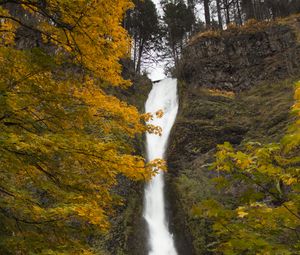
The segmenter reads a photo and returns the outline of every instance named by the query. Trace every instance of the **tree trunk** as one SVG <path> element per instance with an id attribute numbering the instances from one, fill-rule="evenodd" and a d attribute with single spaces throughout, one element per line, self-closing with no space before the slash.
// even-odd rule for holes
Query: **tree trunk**
<path id="1" fill-rule="evenodd" d="M 133 41 L 134 40 L 133 54 L 133 58 L 134 68 L 136 72 L 136 68 L 137 56 L 137 39 L 135 35 L 134 37 Z"/>
<path id="2" fill-rule="evenodd" d="M 144 40 L 140 40 L 139 45 L 138 58 L 137 60 L 136 73 L 140 74 L 141 70 L 141 62 L 144 49 Z"/>
<path id="3" fill-rule="evenodd" d="M 254 1 L 250 1 L 250 14 L 251 12 L 252 16 L 251 15 L 252 19 L 257 19 L 256 12 L 256 0 L 252 0 Z"/>
<path id="4" fill-rule="evenodd" d="M 221 29 L 222 31 L 223 27 L 222 15 L 221 10 L 221 3 L 220 1 L 222 0 L 216 0 L 217 11 L 218 17 L 218 23 L 219 29 Z"/>
<path id="5" fill-rule="evenodd" d="M 231 20 L 230 19 L 230 5 L 228 1 L 229 0 L 224 0 L 223 3 L 226 13 L 225 11 L 226 16 L 225 14 L 226 18 L 226 23 L 227 25 L 230 24 Z"/>
<path id="6" fill-rule="evenodd" d="M 239 3 L 240 0 L 236 0 L 236 5 L 238 17 L 239 25 L 242 25 L 243 23 L 241 11 L 240 5 L 240 1 Z"/>
<path id="7" fill-rule="evenodd" d="M 211 24 L 210 15 L 210 11 L 209 0 L 204 0 L 204 5 L 205 17 L 206 27 L 209 28 L 210 28 Z"/>
<path id="8" fill-rule="evenodd" d="M 195 0 L 187 0 L 188 8 L 192 11 L 194 16 L 195 16 Z"/>

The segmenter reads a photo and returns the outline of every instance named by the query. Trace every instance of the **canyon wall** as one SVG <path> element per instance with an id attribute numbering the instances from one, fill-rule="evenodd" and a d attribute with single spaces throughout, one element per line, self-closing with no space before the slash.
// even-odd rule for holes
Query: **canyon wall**
<path id="1" fill-rule="evenodd" d="M 216 174 L 209 169 L 209 165 L 213 162 L 217 144 L 221 144 L 227 141 L 237 147 L 247 141 L 258 141 L 263 142 L 278 141 L 283 134 L 292 118 L 289 113 L 293 100 L 294 82 L 300 78 L 300 59 L 299 30 L 300 23 L 299 18 L 293 17 L 279 22 L 263 23 L 256 23 L 240 28 L 234 27 L 222 32 L 209 32 L 194 37 L 184 51 L 178 72 L 179 76 L 180 108 L 177 120 L 170 139 L 168 154 L 167 196 L 169 200 L 171 223 L 178 244 L 179 254 L 195 255 L 214 254 L 210 250 L 211 244 L 215 241 L 211 235 L 211 223 L 205 220 L 193 216 L 192 209 L 194 205 L 207 198 L 220 197 L 226 198 L 226 194 L 219 194 L 210 180 Z"/>

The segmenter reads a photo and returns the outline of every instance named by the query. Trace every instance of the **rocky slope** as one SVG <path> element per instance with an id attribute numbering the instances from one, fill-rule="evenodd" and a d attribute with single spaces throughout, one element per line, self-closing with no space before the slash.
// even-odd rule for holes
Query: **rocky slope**
<path id="1" fill-rule="evenodd" d="M 298 39 L 298 30 L 300 23 L 297 16 L 284 21 L 273 23 L 257 23 L 241 28 L 231 28 L 222 33 L 214 32 L 203 34 L 193 39 L 186 49 L 182 58 L 179 71 L 180 111 L 170 141 L 168 156 L 169 169 L 167 194 L 169 202 L 171 222 L 178 244 L 179 254 L 186 255 L 214 254 L 209 251 L 210 244 L 215 241 L 210 234 L 210 223 L 201 219 L 194 218 L 191 212 L 193 205 L 206 198 L 224 195 L 218 194 L 209 178 L 214 174 L 208 167 L 213 160 L 216 146 L 227 141 L 237 146 L 246 141 L 277 141 L 282 135 L 291 119 L 289 111 L 293 101 L 293 84 L 300 76 L 300 47 Z"/>

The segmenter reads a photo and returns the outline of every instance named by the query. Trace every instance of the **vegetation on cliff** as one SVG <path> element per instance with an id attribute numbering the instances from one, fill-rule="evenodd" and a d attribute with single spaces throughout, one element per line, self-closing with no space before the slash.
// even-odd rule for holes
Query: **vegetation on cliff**
<path id="1" fill-rule="evenodd" d="M 294 154 L 283 154 L 281 141 L 288 128 L 295 120 L 295 116 L 288 113 L 293 103 L 294 83 L 299 80 L 299 53 L 298 29 L 299 19 L 297 15 L 274 22 L 263 22 L 249 21 L 245 27 L 231 26 L 225 31 L 207 33 L 196 38 L 184 49 L 179 65 L 179 70 L 181 107 L 170 144 L 168 156 L 169 173 L 168 178 L 169 189 L 168 194 L 173 212 L 172 217 L 177 224 L 173 227 L 176 234 L 179 251 L 183 253 L 187 246 L 192 247 L 191 254 L 297 254 L 299 248 L 298 239 L 299 223 L 297 217 L 299 210 L 297 191 L 292 191 L 291 185 L 273 177 L 280 172 L 285 176 L 287 168 L 299 169 L 299 163 L 292 164 L 287 160 L 290 156 L 298 158 L 299 148 L 295 148 Z M 262 176 L 260 180 L 265 189 L 279 196 L 277 200 L 261 190 L 258 184 L 253 184 L 235 174 L 216 170 L 217 166 L 221 167 L 229 160 L 233 169 L 240 155 L 254 158 L 260 149 L 262 153 L 259 162 L 253 162 L 252 171 L 259 164 L 275 158 L 281 162 L 273 176 Z M 220 150 L 218 165 L 214 164 L 218 145 L 218 144 L 228 144 Z M 264 209 L 269 212 L 257 219 L 254 218 Z M 289 205 L 292 213 L 283 207 L 285 202 Z M 291 225 L 284 225 L 283 218 L 288 220 Z M 299 132 L 299 126 L 294 126 L 294 131 Z M 260 218 L 263 222 L 265 226 L 261 227 Z M 267 156 L 263 154 L 267 150 Z"/>
<path id="2" fill-rule="evenodd" d="M 299 191 L 300 179 L 299 173 L 300 123 L 299 119 L 300 115 L 300 84 L 298 81 L 295 96 L 296 102 L 291 110 L 296 116 L 296 120 L 289 128 L 286 134 L 279 143 L 272 143 L 264 145 L 258 142 L 249 142 L 243 145 L 241 149 L 236 150 L 228 143 L 218 146 L 218 151 L 216 155 L 216 161 L 211 168 L 219 174 L 214 179 L 215 184 L 222 194 L 227 194 L 227 199 L 209 200 L 202 201 L 201 205 L 194 207 L 194 213 L 199 216 L 210 217 L 213 221 L 213 230 L 218 240 L 210 247 L 213 251 L 225 254 L 297 254 L 300 249 L 300 240 L 299 235 L 300 217 L 299 213 L 300 203 Z"/>
<path id="3" fill-rule="evenodd" d="M 193 254 L 214 254 L 211 249 L 216 240 L 211 227 L 213 222 L 211 218 L 195 217 L 192 208 L 202 200 L 215 199 L 227 205 L 231 204 L 233 199 L 222 190 L 216 189 L 215 183 L 210 180 L 218 176 L 217 172 L 210 170 L 211 166 L 215 159 L 216 148 L 218 144 L 229 142 L 235 147 L 251 141 L 256 141 L 262 144 L 280 141 L 289 124 L 293 122 L 293 116 L 289 114 L 290 108 L 293 104 L 293 84 L 299 77 L 295 77 L 274 83 L 268 82 L 255 86 L 248 90 L 233 94 L 226 91 L 221 91 L 197 87 L 186 89 L 187 84 L 181 84 L 181 108 L 170 144 L 168 156 L 169 174 L 169 184 L 172 191 L 170 198 L 172 200 L 175 220 L 179 226 L 173 226 L 178 237 L 178 242 L 188 242 L 194 249 Z M 240 185 L 234 190 L 234 194 L 239 192 Z"/>

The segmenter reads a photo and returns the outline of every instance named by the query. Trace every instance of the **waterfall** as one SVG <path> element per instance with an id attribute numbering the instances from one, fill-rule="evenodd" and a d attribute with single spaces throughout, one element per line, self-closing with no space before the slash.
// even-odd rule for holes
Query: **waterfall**
<path id="1" fill-rule="evenodd" d="M 152 89 L 145 104 L 146 112 L 154 113 L 159 110 L 163 110 L 164 114 L 162 118 L 154 118 L 150 123 L 161 127 L 163 131 L 161 136 L 150 134 L 146 134 L 146 141 L 147 157 L 149 161 L 158 158 L 163 158 L 171 129 L 175 121 L 178 109 L 177 86 L 177 80 L 169 78 L 153 84 Z M 165 213 L 165 207 L 163 190 L 164 186 L 164 179 L 163 172 L 159 172 L 146 186 L 145 191 L 145 200 L 144 217 L 148 225 L 149 231 L 149 242 L 150 250 L 149 255 L 177 255 L 173 238 L 168 229 L 168 224 Z"/>

